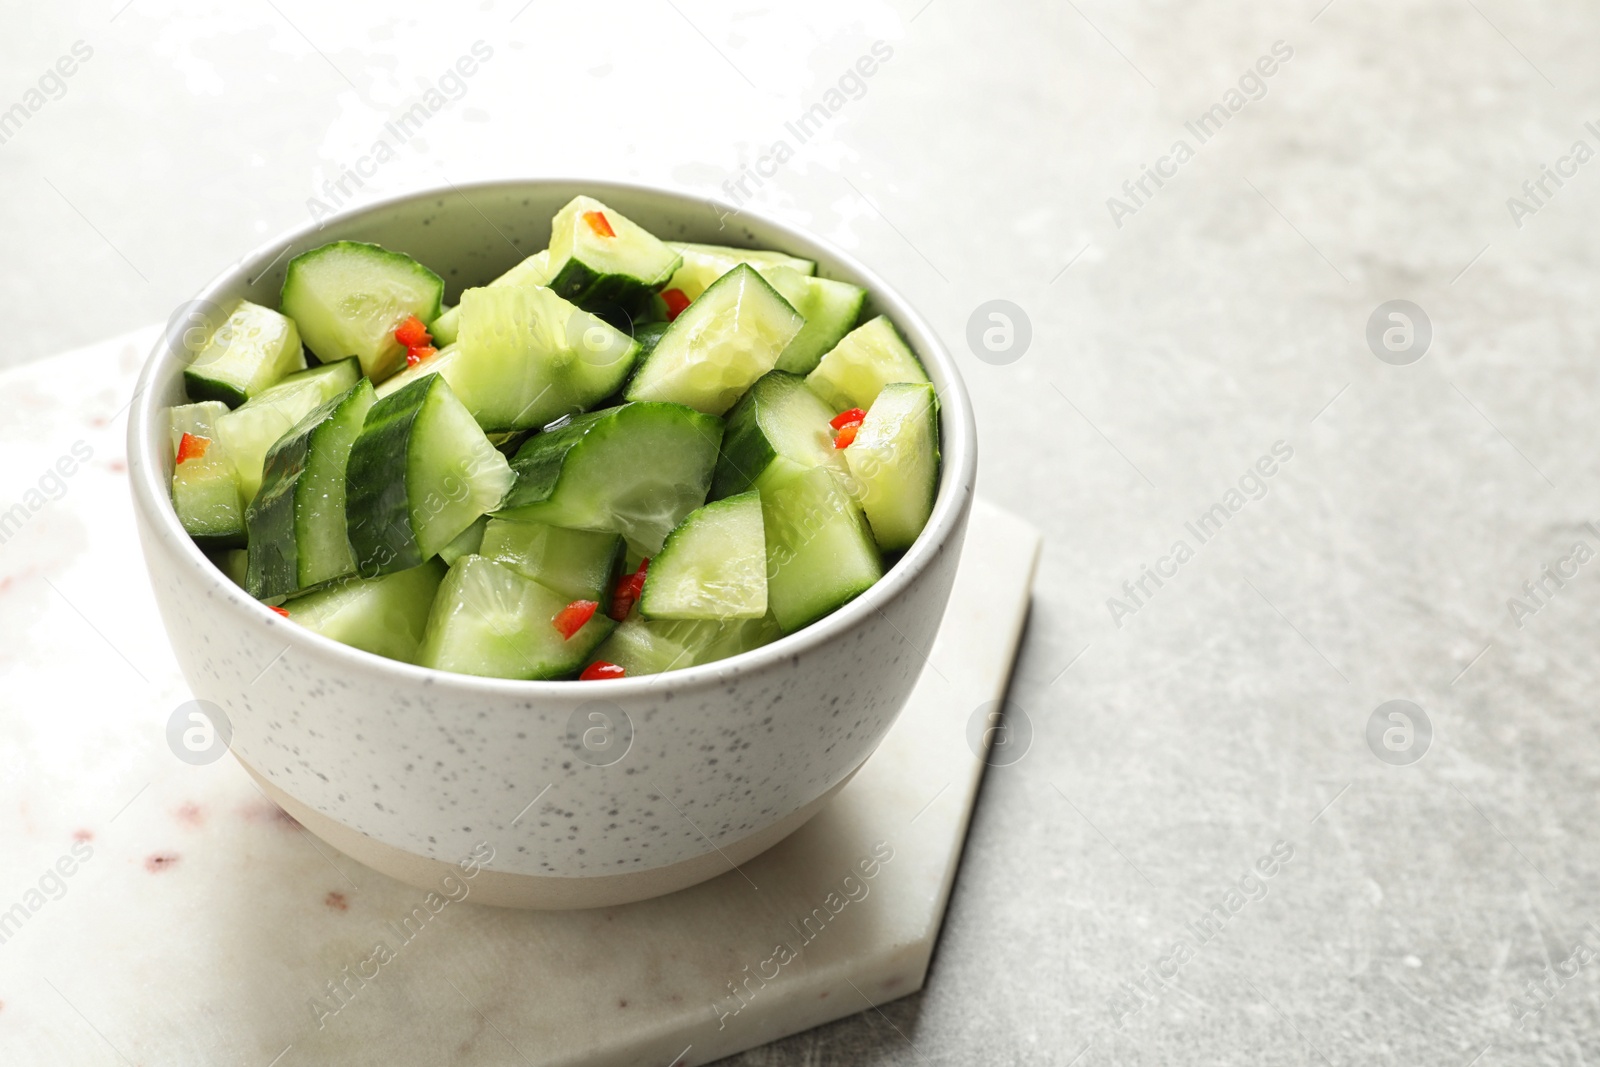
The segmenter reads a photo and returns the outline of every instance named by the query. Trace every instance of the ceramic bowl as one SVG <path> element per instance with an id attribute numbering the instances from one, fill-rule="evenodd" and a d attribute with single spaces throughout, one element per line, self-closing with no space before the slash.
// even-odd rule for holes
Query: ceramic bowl
<path id="1" fill-rule="evenodd" d="M 723 873 L 790 834 L 820 809 L 872 753 L 911 693 L 949 597 L 972 498 L 977 453 L 971 408 L 952 357 L 908 302 L 854 258 L 794 227 L 664 189 L 597 181 L 538 179 L 455 186 L 390 199 L 308 225 L 240 260 L 205 287 L 190 308 L 210 308 L 239 296 L 275 307 L 286 263 L 293 255 L 335 239 L 371 241 L 406 252 L 444 274 L 451 303 L 463 287 L 484 283 L 548 243 L 550 216 L 579 192 L 594 195 L 665 239 L 774 248 L 818 261 L 820 274 L 861 284 L 870 294 L 865 314 L 888 313 L 920 356 L 941 398 L 943 467 L 935 510 L 920 538 L 871 590 L 821 621 L 757 650 L 716 663 L 649 677 L 593 682 L 526 682 L 457 675 L 393 661 L 336 643 L 277 616 L 227 579 L 184 534 L 170 502 L 171 457 L 164 408 L 182 401 L 182 313 L 148 360 L 131 411 L 127 454 L 138 527 L 153 586 L 176 657 L 195 696 L 220 708 L 231 730 L 231 751 L 273 800 L 332 846 L 391 876 L 429 888 L 464 861 L 475 867 L 474 900 L 511 906 L 555 908 L 603 906 L 658 896 Z"/>

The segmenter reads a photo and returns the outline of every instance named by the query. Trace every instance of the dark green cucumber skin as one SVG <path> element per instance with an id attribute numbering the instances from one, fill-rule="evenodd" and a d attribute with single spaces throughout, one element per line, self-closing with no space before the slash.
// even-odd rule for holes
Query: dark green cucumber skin
<path id="1" fill-rule="evenodd" d="M 657 288 L 630 276 L 598 272 L 578 260 L 569 257 L 547 286 L 566 300 L 617 325 L 616 316 L 625 316 L 629 322 L 647 309 Z"/>
<path id="2" fill-rule="evenodd" d="M 305 472 L 312 451 L 317 448 L 323 432 L 360 387 L 360 384 L 319 406 L 292 431 L 268 450 L 261 489 L 245 513 L 250 548 L 246 590 L 259 599 L 278 598 L 301 590 L 297 516 L 300 505 L 315 506 L 313 501 L 300 501 L 300 481 Z"/>
<path id="3" fill-rule="evenodd" d="M 432 373 L 379 400 L 368 412 L 365 424 L 352 449 L 346 473 L 348 532 L 360 576 L 373 577 L 417 566 L 424 562 L 412 525 L 406 475 L 407 459 L 415 423 L 433 389 L 444 380 Z"/>
<path id="4" fill-rule="evenodd" d="M 280 598 L 298 590 L 298 561 L 296 527 L 296 486 L 304 471 L 315 428 L 285 436 L 268 451 L 260 490 L 246 510 L 246 525 L 249 535 L 246 589 L 253 597 L 264 600 Z M 323 404 L 312 414 L 317 426 L 336 407 L 341 397 Z"/>
<path id="5" fill-rule="evenodd" d="M 552 495 L 559 480 L 567 454 L 574 447 L 599 423 L 612 415 L 619 408 L 610 408 L 575 416 L 557 428 L 531 437 L 519 449 L 510 463 L 517 478 L 510 492 L 500 506 L 501 511 L 545 501 Z"/>
<path id="6" fill-rule="evenodd" d="M 229 549 L 246 547 L 247 541 L 246 527 L 241 526 L 235 531 L 219 534 L 189 534 L 191 539 L 201 551 L 212 552 Z"/>
<path id="7" fill-rule="evenodd" d="M 760 404 L 764 395 L 778 383 L 780 387 L 791 382 L 804 388 L 804 377 L 773 369 L 758 379 L 725 416 L 726 426 L 718 462 L 713 477 L 709 498 L 714 501 L 746 491 L 754 486 L 755 481 L 777 455 L 759 424 Z"/>
<path id="8" fill-rule="evenodd" d="M 664 321 L 639 324 L 635 329 L 632 336 L 634 340 L 640 344 L 640 350 L 635 359 L 635 367 L 641 366 L 645 358 L 651 353 L 667 330 L 671 323 Z"/>
<path id="9" fill-rule="evenodd" d="M 237 407 L 247 399 L 246 395 L 240 390 L 203 376 L 192 368 L 187 368 L 184 373 L 185 391 L 191 403 L 209 400 L 224 402 L 230 409 Z"/>

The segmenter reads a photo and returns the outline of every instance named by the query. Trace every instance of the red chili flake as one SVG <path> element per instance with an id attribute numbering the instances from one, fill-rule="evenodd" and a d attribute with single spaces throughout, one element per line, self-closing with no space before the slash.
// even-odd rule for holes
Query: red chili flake
<path id="1" fill-rule="evenodd" d="M 621 678 L 627 676 L 624 667 L 605 661 L 596 661 L 585 668 L 578 679 L 588 681 Z"/>
<path id="2" fill-rule="evenodd" d="M 431 345 L 421 344 L 408 349 L 406 357 L 406 363 L 408 367 L 414 367 L 437 353 L 437 349 Z"/>
<path id="3" fill-rule="evenodd" d="M 268 605 L 270 610 L 287 619 L 290 615 L 288 610 L 279 606 Z"/>
<path id="4" fill-rule="evenodd" d="M 849 423 L 859 423 L 864 420 L 866 412 L 858 407 L 854 407 L 835 416 L 830 422 L 830 426 L 838 430 Z"/>
<path id="5" fill-rule="evenodd" d="M 615 621 L 624 621 L 642 592 L 649 562 L 649 558 L 643 558 L 636 572 L 621 576 L 614 587 L 612 604 L 608 613 Z"/>
<path id="6" fill-rule="evenodd" d="M 843 449 L 849 447 L 854 441 L 861 425 L 861 422 L 851 422 L 840 427 L 834 439 L 834 448 Z"/>
<path id="7" fill-rule="evenodd" d="M 176 455 L 176 463 L 181 464 L 190 459 L 203 457 L 209 447 L 210 439 L 185 432 L 181 436 Z"/>
<path id="8" fill-rule="evenodd" d="M 394 331 L 394 336 L 397 341 L 409 349 L 430 343 L 431 337 L 424 323 L 417 316 L 413 315 L 407 317 Z"/>
<path id="9" fill-rule="evenodd" d="M 573 601 L 560 610 L 552 619 L 552 625 L 569 641 L 591 619 L 598 607 L 597 601 L 579 599 Z"/>
<path id="10" fill-rule="evenodd" d="M 674 288 L 663 291 L 661 295 L 667 309 L 667 316 L 669 321 L 673 321 L 690 305 L 691 301 L 681 290 Z"/>
<path id="11" fill-rule="evenodd" d="M 582 217 L 594 233 L 602 237 L 613 238 L 617 236 L 604 213 L 597 211 L 589 211 L 583 213 Z"/>

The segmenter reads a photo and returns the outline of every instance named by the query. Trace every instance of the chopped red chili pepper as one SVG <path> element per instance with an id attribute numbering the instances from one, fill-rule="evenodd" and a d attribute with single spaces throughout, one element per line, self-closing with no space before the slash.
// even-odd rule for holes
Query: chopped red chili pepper
<path id="1" fill-rule="evenodd" d="M 667 309 L 667 316 L 669 321 L 675 320 L 691 303 L 688 297 L 679 289 L 674 288 L 663 291 L 661 295 Z"/>
<path id="2" fill-rule="evenodd" d="M 643 558 L 636 572 L 621 576 L 614 587 L 612 604 L 608 613 L 616 621 L 624 621 L 642 592 L 649 562 L 649 558 Z"/>
<path id="3" fill-rule="evenodd" d="M 582 218 L 596 234 L 603 237 L 614 238 L 616 234 L 603 212 L 596 211 L 583 212 Z"/>
<path id="4" fill-rule="evenodd" d="M 596 661 L 585 668 L 578 679 L 586 681 L 622 678 L 626 676 L 626 672 L 623 667 L 606 661 Z"/>
<path id="5" fill-rule="evenodd" d="M 406 363 L 408 367 L 414 367 L 437 353 L 437 348 L 424 344 L 411 347 L 408 351 L 406 357 Z"/>
<path id="6" fill-rule="evenodd" d="M 843 449 L 849 447 L 854 441 L 861 425 L 861 422 L 851 422 L 840 427 L 834 439 L 834 448 Z"/>
<path id="7" fill-rule="evenodd" d="M 184 432 L 181 437 L 176 454 L 176 463 L 181 464 L 192 458 L 200 458 L 204 456 L 211 441 L 206 437 L 194 435 Z"/>
<path id="8" fill-rule="evenodd" d="M 552 619 L 552 624 L 562 634 L 564 639 L 570 640 L 593 616 L 599 605 L 596 601 L 579 599 L 573 601 L 560 610 Z"/>
<path id="9" fill-rule="evenodd" d="M 830 426 L 838 430 L 849 423 L 859 423 L 864 420 L 866 412 L 858 407 L 854 407 L 835 416 L 830 422 Z"/>
<path id="10" fill-rule="evenodd" d="M 270 610 L 283 617 L 288 618 L 290 614 L 288 610 L 279 606 L 268 605 Z"/>
<path id="11" fill-rule="evenodd" d="M 394 331 L 394 336 L 399 343 L 410 349 L 418 346 L 427 344 L 431 341 L 431 337 L 424 323 L 417 316 L 413 315 L 407 317 Z"/>

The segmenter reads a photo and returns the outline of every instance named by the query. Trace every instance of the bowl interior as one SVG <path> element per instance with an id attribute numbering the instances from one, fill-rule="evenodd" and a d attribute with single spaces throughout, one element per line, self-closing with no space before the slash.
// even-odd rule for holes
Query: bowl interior
<path id="1" fill-rule="evenodd" d="M 804 232 L 766 218 L 689 195 L 651 187 L 582 179 L 535 179 L 452 186 L 385 200 L 305 227 L 242 258 L 177 311 L 143 372 L 132 410 L 129 433 L 129 472 L 137 500 L 161 536 L 182 541 L 198 562 L 202 555 L 183 532 L 170 503 L 171 459 L 164 408 L 184 402 L 181 330 L 227 301 L 240 297 L 275 308 L 288 261 L 300 253 L 338 239 L 369 241 L 407 253 L 441 274 L 446 283 L 446 303 L 455 303 L 462 289 L 485 283 L 548 245 L 551 216 L 573 197 L 582 193 L 597 197 L 663 239 L 775 249 L 818 261 L 818 275 L 852 282 L 868 290 L 863 319 L 887 313 L 921 359 L 940 397 L 942 468 L 934 512 L 919 539 L 870 591 L 820 621 L 759 649 L 712 664 L 672 672 L 681 683 L 716 669 L 724 678 L 730 669 L 793 653 L 868 614 L 907 585 L 958 525 L 975 476 L 976 446 L 970 403 L 950 355 L 920 316 L 879 277 L 846 254 Z M 449 675 L 373 656 L 305 630 L 293 636 L 330 655 L 348 656 L 461 684 L 530 687 L 564 686 L 563 682 L 522 682 Z M 226 600 L 267 611 L 215 569 L 206 566 Z M 620 686 L 646 684 L 646 679 L 622 679 L 597 684 Z"/>

